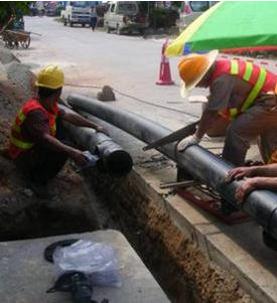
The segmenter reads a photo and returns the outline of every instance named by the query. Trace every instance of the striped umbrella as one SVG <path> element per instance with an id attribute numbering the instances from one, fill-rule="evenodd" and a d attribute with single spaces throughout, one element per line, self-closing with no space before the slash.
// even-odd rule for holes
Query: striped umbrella
<path id="1" fill-rule="evenodd" d="M 223 1 L 218 3 L 205 12 L 192 23 L 171 43 L 167 47 L 165 52 L 166 56 L 180 56 L 192 52 L 207 51 L 213 49 L 239 51 L 250 50 L 254 51 L 261 50 L 268 50 L 277 49 L 277 1 Z"/>

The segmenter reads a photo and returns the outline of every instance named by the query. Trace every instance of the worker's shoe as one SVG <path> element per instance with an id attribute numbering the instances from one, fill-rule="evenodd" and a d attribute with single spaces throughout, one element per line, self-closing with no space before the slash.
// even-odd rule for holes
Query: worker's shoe
<path id="1" fill-rule="evenodd" d="M 55 195 L 48 190 L 48 186 L 45 184 L 40 184 L 32 182 L 30 182 L 29 181 L 28 186 L 35 194 L 38 198 L 43 199 L 49 199 L 49 200 L 53 198 L 54 196 Z"/>

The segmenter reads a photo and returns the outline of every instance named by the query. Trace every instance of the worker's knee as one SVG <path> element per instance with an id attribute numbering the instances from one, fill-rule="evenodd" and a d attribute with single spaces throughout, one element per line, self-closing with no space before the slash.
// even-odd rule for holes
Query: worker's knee
<path id="1" fill-rule="evenodd" d="M 250 146 L 250 142 L 249 138 L 246 137 L 248 136 L 244 136 L 243 132 L 240 131 L 239 127 L 235 124 L 231 123 L 228 128 L 226 134 L 226 141 L 231 141 L 233 146 L 234 145 L 237 146 L 239 148 L 249 148 Z"/>

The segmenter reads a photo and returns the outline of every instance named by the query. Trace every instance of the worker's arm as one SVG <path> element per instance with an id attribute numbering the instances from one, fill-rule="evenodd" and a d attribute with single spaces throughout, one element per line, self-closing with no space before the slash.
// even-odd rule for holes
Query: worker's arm
<path id="1" fill-rule="evenodd" d="M 87 163 L 87 159 L 83 152 L 77 149 L 76 149 L 64 144 L 60 141 L 54 137 L 47 133 L 44 133 L 41 138 L 41 143 L 46 145 L 49 148 L 53 150 L 67 154 L 69 158 L 73 159 L 77 164 L 82 166 L 86 164 Z"/>
<path id="2" fill-rule="evenodd" d="M 107 133 L 107 131 L 102 127 L 85 118 L 78 114 L 71 111 L 64 111 L 62 114 L 62 119 L 76 126 L 83 127 L 87 127 L 92 128 L 99 132 L 102 132 Z"/>
<path id="3" fill-rule="evenodd" d="M 230 101 L 232 92 L 234 85 L 234 78 L 229 75 L 223 75 L 213 81 L 210 87 L 210 94 L 208 97 L 208 101 L 204 110 L 200 121 L 199 126 L 195 134 L 197 138 L 202 139 L 202 138 L 208 130 L 208 129 L 212 128 L 215 123 L 219 117 L 219 112 L 223 109 L 227 107 Z"/>
<path id="4" fill-rule="evenodd" d="M 260 166 L 244 167 L 239 167 L 232 169 L 228 172 L 227 179 L 227 181 L 231 181 L 235 179 L 237 180 L 241 179 L 245 177 L 252 177 L 256 176 L 267 177 L 277 177 L 277 163 L 272 163 L 274 164 L 269 164 Z"/>
<path id="5" fill-rule="evenodd" d="M 238 201 L 239 202 L 243 202 L 247 194 L 251 192 L 256 189 L 262 189 L 277 190 L 277 177 L 256 177 L 252 178 L 249 178 L 245 180 L 242 185 L 238 187 L 236 191 L 235 196 Z"/>
<path id="6" fill-rule="evenodd" d="M 207 130 L 213 126 L 214 121 L 218 118 L 218 114 L 216 111 L 204 110 L 204 111 L 200 120 L 199 125 L 195 134 L 198 139 L 202 139 L 202 137 L 206 134 Z"/>
<path id="7" fill-rule="evenodd" d="M 66 154 L 75 161 L 78 165 L 82 165 L 86 164 L 87 160 L 82 151 L 76 149 L 64 144 L 50 134 L 48 118 L 41 110 L 34 110 L 28 114 L 21 128 L 22 134 L 32 142 L 45 146 L 55 151 L 61 152 Z"/>
<path id="8" fill-rule="evenodd" d="M 203 113 L 201 118 L 199 124 L 198 128 L 194 134 L 185 138 L 179 142 L 177 146 L 177 150 L 180 152 L 184 151 L 188 146 L 193 145 L 199 143 L 204 135 L 210 127 L 211 127 L 218 116 L 217 112 L 205 110 Z"/>

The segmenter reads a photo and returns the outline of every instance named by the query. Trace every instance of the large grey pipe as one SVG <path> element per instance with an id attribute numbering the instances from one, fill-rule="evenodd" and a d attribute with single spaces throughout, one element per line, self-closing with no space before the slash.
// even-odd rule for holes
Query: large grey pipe
<path id="1" fill-rule="evenodd" d="M 117 176 L 123 176 L 128 174 L 132 170 L 133 162 L 131 157 L 128 152 L 124 150 L 108 136 L 103 133 L 95 131 L 89 128 L 80 127 L 76 127 L 69 123 L 63 122 L 64 126 L 70 135 L 77 144 L 85 148 L 90 151 L 90 152 L 99 156 L 99 160 L 97 165 L 99 169 L 112 175 Z M 71 110 L 63 106 L 59 106 L 66 111 L 71 111 Z"/>
<path id="2" fill-rule="evenodd" d="M 191 146 L 181 153 L 176 153 L 175 145 L 174 143 L 163 146 L 159 150 L 178 163 L 178 165 L 186 170 L 193 176 L 218 191 L 224 199 L 234 205 L 236 204 L 235 191 L 243 181 L 236 181 L 227 184 L 225 180 L 227 173 L 232 167 L 230 164 L 228 164 L 200 146 L 196 145 Z M 112 107 L 102 103 L 94 99 L 75 94 L 68 96 L 68 102 L 73 108 L 87 112 L 119 128 L 145 142 L 150 143 L 167 135 L 172 131 L 152 121 L 140 116 L 127 111 Z M 243 210 L 251 216 L 273 237 L 277 240 L 277 195 L 273 192 L 265 190 L 257 190 L 249 194 L 242 206 Z"/>

